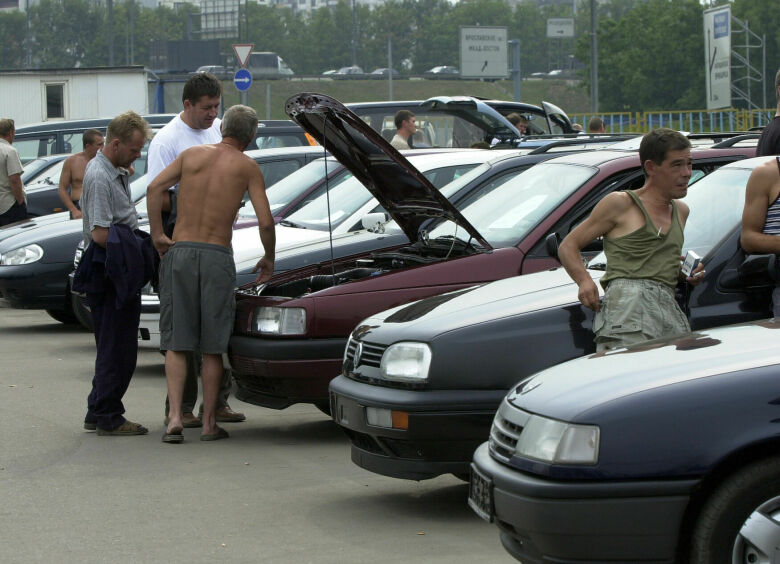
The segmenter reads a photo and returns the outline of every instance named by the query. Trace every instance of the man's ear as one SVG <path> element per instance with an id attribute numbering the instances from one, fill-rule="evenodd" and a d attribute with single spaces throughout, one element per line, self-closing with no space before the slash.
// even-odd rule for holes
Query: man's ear
<path id="1" fill-rule="evenodd" d="M 656 171 L 658 166 L 652 159 L 647 159 L 643 164 L 645 172 L 647 175 L 651 175 L 655 174 Z"/>

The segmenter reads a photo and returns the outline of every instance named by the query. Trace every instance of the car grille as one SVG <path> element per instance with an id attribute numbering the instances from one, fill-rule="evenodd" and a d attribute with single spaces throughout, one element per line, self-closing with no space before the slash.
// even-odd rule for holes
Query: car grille
<path id="1" fill-rule="evenodd" d="M 381 359 L 384 352 L 388 346 L 371 343 L 365 341 L 358 341 L 350 339 L 347 346 L 346 355 L 346 360 L 351 361 L 354 366 L 355 352 L 359 342 L 362 344 L 362 352 L 359 360 L 359 364 L 376 368 L 380 368 Z"/>
<path id="2" fill-rule="evenodd" d="M 508 460 L 514 455 L 516 446 L 524 427 L 509 419 L 510 413 L 518 410 L 510 406 L 504 401 L 501 405 L 494 419 L 491 430 L 489 444 L 492 454 L 501 459 Z"/>

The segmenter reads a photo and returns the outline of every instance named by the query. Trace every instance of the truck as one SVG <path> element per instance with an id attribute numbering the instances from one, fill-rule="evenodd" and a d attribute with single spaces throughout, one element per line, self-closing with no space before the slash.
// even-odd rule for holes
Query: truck
<path id="1" fill-rule="evenodd" d="M 293 71 L 277 53 L 273 52 L 252 52 L 246 64 L 246 69 L 251 73 L 253 78 L 280 78 L 294 75 Z"/>

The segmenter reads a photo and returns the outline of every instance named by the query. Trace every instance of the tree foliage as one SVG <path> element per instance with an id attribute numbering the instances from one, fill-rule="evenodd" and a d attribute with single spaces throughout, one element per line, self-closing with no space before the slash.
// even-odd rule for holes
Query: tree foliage
<path id="1" fill-rule="evenodd" d="M 436 65 L 459 65 L 459 26 L 507 26 L 508 38 L 520 40 L 521 74 L 543 73 L 558 67 L 578 74 L 587 90 L 590 85 L 590 0 L 576 0 L 576 12 L 569 3 L 540 4 L 534 0 L 522 0 L 510 4 L 505 0 L 388 0 L 372 9 L 357 1 L 340 0 L 334 5 L 309 13 L 276 6 L 241 3 L 241 37 L 222 39 L 222 52 L 226 63 L 233 64 L 232 42 L 254 42 L 256 50 L 277 51 L 300 76 L 356 63 L 369 73 L 373 68 L 388 66 L 388 44 L 392 45 L 392 66 L 399 71 L 418 74 Z M 703 4 L 698 0 L 611 0 L 597 3 L 599 107 L 602 111 L 673 109 L 695 109 L 704 107 L 704 50 L 702 32 Z M 109 36 L 107 3 L 90 0 L 41 0 L 29 10 L 29 50 L 34 68 L 100 67 L 108 64 L 109 41 L 113 41 L 114 65 L 149 64 L 151 41 L 188 39 L 188 28 L 197 39 L 200 6 L 181 2 L 176 9 L 143 7 L 137 0 L 113 1 L 113 37 Z M 733 16 L 747 23 L 756 36 L 766 36 L 767 100 L 773 106 L 773 79 L 780 62 L 780 14 L 776 0 L 729 0 Z M 27 15 L 19 12 L 0 12 L 0 69 L 27 68 Z M 546 36 L 547 19 L 557 17 L 575 18 L 575 39 L 551 39 Z M 751 61 L 759 66 L 760 55 L 754 51 Z"/>

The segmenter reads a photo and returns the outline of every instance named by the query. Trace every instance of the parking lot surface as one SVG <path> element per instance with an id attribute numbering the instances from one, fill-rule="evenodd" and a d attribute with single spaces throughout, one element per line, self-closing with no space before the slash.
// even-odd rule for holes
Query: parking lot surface
<path id="1" fill-rule="evenodd" d="M 94 337 L 80 329 L 55 322 L 44 312 L 0 308 L 0 505 L 4 563 L 55 562 L 97 563 L 182 562 L 380 563 L 415 562 L 436 563 L 515 562 L 501 547 L 496 527 L 483 522 L 466 506 L 467 484 L 449 476 L 423 482 L 402 481 L 371 474 L 350 463 L 347 437 L 313 406 L 300 405 L 278 412 L 231 400 L 232 407 L 247 414 L 247 422 L 225 425 L 232 438 L 210 444 L 198 441 L 199 429 L 185 429 L 184 445 L 162 444 L 163 406 L 166 390 L 162 356 L 154 350 L 140 349 L 137 369 L 124 402 L 128 418 L 148 426 L 150 435 L 140 437 L 101 437 L 81 429 L 95 356 Z"/>

